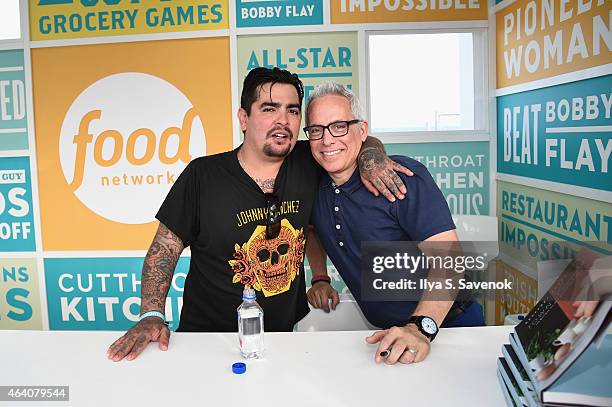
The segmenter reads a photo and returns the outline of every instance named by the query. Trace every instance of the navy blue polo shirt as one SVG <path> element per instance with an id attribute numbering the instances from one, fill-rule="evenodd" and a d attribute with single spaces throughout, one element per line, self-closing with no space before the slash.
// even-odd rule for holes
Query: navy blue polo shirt
<path id="1" fill-rule="evenodd" d="M 399 174 L 408 190 L 406 199 L 390 202 L 383 196 L 375 197 L 362 184 L 358 167 L 348 181 L 341 185 L 336 185 L 327 173 L 322 177 L 313 209 L 311 220 L 328 255 L 355 298 L 369 322 L 380 328 L 405 325 L 416 307 L 417 302 L 388 301 L 361 301 L 361 241 L 422 241 L 432 236 L 455 228 L 446 200 L 425 166 L 413 159 L 403 156 L 391 156 L 393 160 L 411 169 L 415 173 L 413 177 Z"/>

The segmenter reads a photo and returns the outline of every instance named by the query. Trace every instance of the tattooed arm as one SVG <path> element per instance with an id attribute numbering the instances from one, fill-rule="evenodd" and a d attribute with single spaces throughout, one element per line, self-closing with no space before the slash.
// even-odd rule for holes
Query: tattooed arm
<path id="1" fill-rule="evenodd" d="M 381 193 L 391 202 L 395 201 L 395 197 L 400 199 L 404 199 L 407 190 L 397 172 L 401 172 L 409 176 L 413 175 L 412 171 L 405 167 L 389 159 L 385 151 L 383 143 L 375 137 L 368 136 L 363 144 L 358 157 L 358 163 L 362 181 L 365 187 L 373 194 L 377 197 Z"/>
<path id="2" fill-rule="evenodd" d="M 156 234 L 144 260 L 141 285 L 141 313 L 152 311 L 158 311 L 164 313 L 166 297 L 170 286 L 175 268 L 184 246 L 180 238 L 167 228 L 164 224 L 160 223 Z M 167 350 L 170 336 L 170 331 L 160 318 L 154 317 L 148 317 L 139 322 L 124 335 L 112 344 L 107 351 L 108 358 L 114 361 L 121 361 L 125 356 L 127 360 L 133 360 L 145 349 L 149 342 L 159 342 L 160 350 Z"/>
<path id="3" fill-rule="evenodd" d="M 160 223 L 158 230 L 145 258 L 142 272 L 141 293 L 141 313 L 152 311 L 164 312 L 166 296 L 169 289 L 174 271 L 180 255 L 184 248 L 183 241 L 164 225 Z"/>

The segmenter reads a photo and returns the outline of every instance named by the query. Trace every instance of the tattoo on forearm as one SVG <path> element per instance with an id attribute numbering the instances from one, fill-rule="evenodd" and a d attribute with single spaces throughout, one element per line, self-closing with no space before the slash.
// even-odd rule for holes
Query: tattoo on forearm
<path id="1" fill-rule="evenodd" d="M 145 312 L 153 310 L 163 311 L 165 306 L 165 301 L 172 279 L 175 267 L 184 246 L 179 237 L 177 236 L 164 225 L 161 222 L 153 242 L 146 255 L 143 266 L 141 286 L 141 312 Z"/>

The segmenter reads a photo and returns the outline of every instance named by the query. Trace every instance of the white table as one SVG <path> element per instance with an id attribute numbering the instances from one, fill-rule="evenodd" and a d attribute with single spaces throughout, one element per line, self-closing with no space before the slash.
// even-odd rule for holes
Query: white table
<path id="1" fill-rule="evenodd" d="M 365 344 L 366 331 L 341 332 L 273 333 L 266 334 L 266 359 L 247 362 L 247 373 L 235 376 L 231 371 L 232 362 L 242 361 L 237 350 L 237 334 L 197 333 L 176 333 L 172 335 L 168 352 L 159 351 L 156 344 L 152 344 L 134 361 L 112 362 L 106 358 L 106 348 L 121 334 L 117 332 L 10 331 L 0 331 L 0 385 L 68 385 L 70 389 L 70 402 L 36 402 L 0 403 L 13 406 L 41 405 L 46 406 L 254 406 L 306 406 L 310 407 L 347 406 L 504 406 L 503 397 L 496 378 L 496 361 L 512 327 L 495 327 L 443 329 L 434 342 L 430 356 L 420 364 L 390 366 L 373 362 L 375 346 Z"/>

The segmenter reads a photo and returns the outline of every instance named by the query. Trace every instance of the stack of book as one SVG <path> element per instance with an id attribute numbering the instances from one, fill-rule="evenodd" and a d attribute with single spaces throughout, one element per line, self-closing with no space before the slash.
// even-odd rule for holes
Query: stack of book
<path id="1" fill-rule="evenodd" d="M 603 270 L 593 261 L 585 261 L 577 256 L 561 274 L 548 291 L 510 334 L 508 343 L 501 348 L 503 356 L 498 359 L 498 379 L 508 406 L 605 406 L 612 407 L 612 301 L 609 275 L 612 275 L 609 266 L 606 262 Z M 594 269 L 597 276 L 605 275 L 604 279 L 592 280 Z"/>

